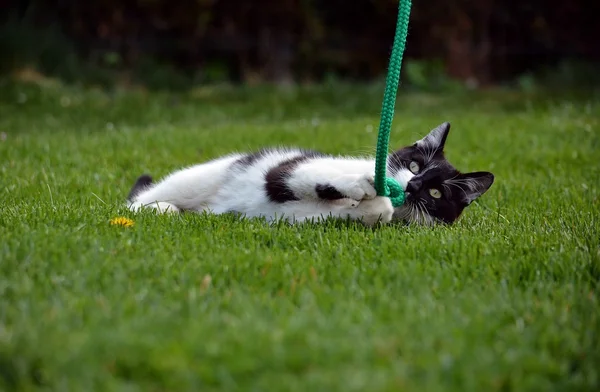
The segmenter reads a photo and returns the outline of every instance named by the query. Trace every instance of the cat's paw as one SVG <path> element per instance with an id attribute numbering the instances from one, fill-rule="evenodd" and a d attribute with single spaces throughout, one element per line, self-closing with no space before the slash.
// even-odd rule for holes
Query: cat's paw
<path id="1" fill-rule="evenodd" d="M 376 191 L 374 187 L 374 178 L 372 174 L 357 175 L 351 174 L 353 175 L 346 175 L 338 179 L 336 186 L 337 189 L 348 198 L 358 201 L 374 199 L 376 196 Z"/>
<path id="2" fill-rule="evenodd" d="M 355 211 L 356 217 L 357 219 L 361 219 L 367 226 L 372 226 L 380 222 L 384 224 L 391 222 L 394 212 L 394 208 L 389 198 L 379 196 L 372 199 L 361 201 Z"/>
<path id="3" fill-rule="evenodd" d="M 167 213 L 175 213 L 180 211 L 175 205 L 165 202 L 156 202 L 147 204 L 143 204 L 139 202 L 136 202 L 129 205 L 129 209 L 132 211 L 137 212 L 143 209 L 152 209 L 158 213 L 162 214 Z"/>

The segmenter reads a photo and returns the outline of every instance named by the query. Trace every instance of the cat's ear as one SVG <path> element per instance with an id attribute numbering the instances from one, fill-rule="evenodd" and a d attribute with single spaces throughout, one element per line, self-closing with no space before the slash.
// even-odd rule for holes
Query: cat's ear
<path id="1" fill-rule="evenodd" d="M 461 174 L 457 177 L 446 182 L 449 184 L 453 184 L 455 189 L 461 189 L 461 200 L 465 205 L 469 205 L 475 200 L 486 192 L 490 188 L 494 181 L 494 175 L 489 172 L 470 172 L 472 173 Z"/>
<path id="2" fill-rule="evenodd" d="M 422 139 L 416 142 L 415 145 L 422 148 L 429 150 L 436 151 L 438 150 L 443 151 L 447 136 L 450 130 L 450 123 L 444 122 L 437 127 L 430 131 L 430 133 Z"/>

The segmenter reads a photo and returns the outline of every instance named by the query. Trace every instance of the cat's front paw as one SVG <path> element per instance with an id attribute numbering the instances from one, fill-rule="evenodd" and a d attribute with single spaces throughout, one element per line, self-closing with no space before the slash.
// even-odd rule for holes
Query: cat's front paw
<path id="1" fill-rule="evenodd" d="M 391 222 L 393 216 L 394 210 L 391 200 L 387 197 L 378 196 L 372 199 L 361 201 L 356 209 L 357 218 L 361 219 L 366 225 L 372 226 L 380 222 L 384 224 Z"/>
<path id="2" fill-rule="evenodd" d="M 348 198 L 359 201 L 374 199 L 376 196 L 376 191 L 374 187 L 374 177 L 370 174 L 363 175 L 346 175 L 338 180 L 338 189 Z"/>
<path id="3" fill-rule="evenodd" d="M 156 212 L 160 214 L 171 213 L 175 213 L 180 211 L 175 205 L 165 202 L 156 202 L 147 204 L 143 204 L 139 202 L 136 202 L 129 205 L 129 209 L 134 212 L 138 212 L 144 209 L 152 209 Z"/>

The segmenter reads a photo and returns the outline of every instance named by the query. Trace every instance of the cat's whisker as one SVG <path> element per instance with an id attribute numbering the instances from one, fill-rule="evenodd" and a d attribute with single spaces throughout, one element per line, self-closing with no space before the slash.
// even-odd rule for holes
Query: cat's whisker
<path id="1" fill-rule="evenodd" d="M 416 218 L 416 222 L 421 225 L 423 224 L 423 221 L 420 208 L 418 205 L 415 210 Z"/>
<path id="2" fill-rule="evenodd" d="M 460 184 L 464 185 L 470 189 L 471 190 L 476 189 L 478 184 L 477 181 L 470 179 L 450 179 L 452 180 L 448 180 L 445 182 L 452 184 Z"/>
<path id="3" fill-rule="evenodd" d="M 447 193 L 448 193 L 448 197 L 452 198 L 452 192 L 450 186 L 446 185 L 448 184 L 442 183 L 442 186 Z"/>
<path id="4" fill-rule="evenodd" d="M 450 183 L 450 187 L 451 186 L 458 188 L 465 196 L 469 194 L 461 185 L 454 183 Z"/>
<path id="5" fill-rule="evenodd" d="M 371 147 L 367 147 L 365 146 L 353 151 L 348 152 L 352 156 L 364 156 L 369 157 L 374 156 L 376 152 L 376 148 Z"/>
<path id="6" fill-rule="evenodd" d="M 425 148 L 419 147 L 421 146 L 417 146 L 417 148 L 425 157 L 425 162 L 428 163 L 432 161 L 435 154 L 436 150 L 430 146 L 428 146 Z"/>
<path id="7" fill-rule="evenodd" d="M 417 205 L 413 205 L 412 214 L 412 219 L 414 223 L 420 224 L 420 216 L 419 212 L 418 207 Z"/>
<path id="8" fill-rule="evenodd" d="M 428 157 L 428 161 L 433 161 L 434 156 L 437 151 L 436 149 L 432 148 L 430 149 L 430 153 Z"/>
<path id="9" fill-rule="evenodd" d="M 427 213 L 423 203 L 420 202 L 419 204 L 419 208 L 421 212 L 422 222 L 422 224 L 427 225 L 429 224 L 429 216 Z"/>
<path id="10" fill-rule="evenodd" d="M 427 211 L 424 204 L 423 203 L 423 208 L 424 216 L 426 217 L 427 225 L 432 225 L 435 223 L 435 219 Z"/>
<path id="11" fill-rule="evenodd" d="M 421 211 L 422 223 L 423 225 L 427 225 L 428 223 L 428 219 L 426 213 L 421 205 Z"/>
<path id="12" fill-rule="evenodd" d="M 466 186 L 470 188 L 475 188 L 477 184 L 469 181 L 457 180 L 453 180 L 455 181 L 447 181 L 448 183 L 453 184 L 460 184 Z"/>
<path id="13" fill-rule="evenodd" d="M 428 162 L 429 162 L 429 148 L 428 146 L 424 148 L 418 147 L 419 151 L 422 153 L 425 158 L 425 161 Z"/>
<path id="14" fill-rule="evenodd" d="M 419 223 L 419 217 L 417 208 L 414 204 L 412 207 L 411 213 L 412 211 L 411 217 L 413 222 L 418 223 Z"/>
<path id="15" fill-rule="evenodd" d="M 417 214 L 415 205 L 411 204 L 410 206 L 408 218 L 409 218 L 409 223 L 418 223 L 418 214 Z"/>

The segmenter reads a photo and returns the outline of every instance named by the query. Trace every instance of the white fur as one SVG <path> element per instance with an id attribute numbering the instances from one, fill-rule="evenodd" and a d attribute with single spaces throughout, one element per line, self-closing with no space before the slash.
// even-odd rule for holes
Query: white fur
<path id="1" fill-rule="evenodd" d="M 142 207 L 150 207 L 162 211 L 172 205 L 171 213 L 180 209 L 202 211 L 209 207 L 209 202 L 216 194 L 228 175 L 228 167 L 243 155 L 237 154 L 224 157 L 210 162 L 189 167 L 175 172 L 168 176 L 160 182 L 150 187 L 136 197 L 130 205 L 130 209 L 135 211 Z"/>
<path id="2" fill-rule="evenodd" d="M 286 183 L 300 200 L 277 203 L 268 198 L 265 188 L 265 174 L 279 163 L 303 155 L 299 150 L 274 150 L 265 154 L 248 166 L 239 165 L 234 163 L 245 155 L 235 154 L 212 161 L 183 169 L 172 174 L 141 192 L 129 204 L 130 209 L 136 211 L 144 207 L 154 208 L 158 212 L 176 212 L 180 210 L 206 211 L 217 214 L 234 211 L 241 213 L 247 217 L 264 217 L 270 221 L 284 219 L 290 222 L 300 222 L 308 220 L 320 220 L 329 216 L 362 221 L 368 225 L 373 225 L 380 221 L 385 224 L 391 221 L 394 210 L 389 198 L 377 196 L 372 184 L 375 165 L 374 159 L 367 159 L 338 157 L 311 158 L 299 164 L 292 172 Z M 330 201 L 319 199 L 315 190 L 316 184 L 330 184 L 349 198 Z M 404 189 L 414 174 L 408 170 L 401 170 L 394 175 Z"/>

